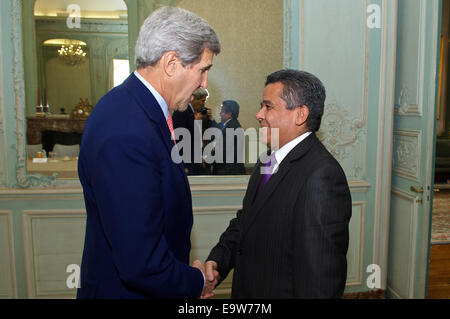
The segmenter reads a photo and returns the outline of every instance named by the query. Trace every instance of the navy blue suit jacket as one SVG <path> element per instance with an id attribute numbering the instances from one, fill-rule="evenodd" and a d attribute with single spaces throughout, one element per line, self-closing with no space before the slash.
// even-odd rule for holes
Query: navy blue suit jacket
<path id="1" fill-rule="evenodd" d="M 189 266 L 190 236 L 193 220 L 191 195 L 189 185 L 182 164 L 175 164 L 171 158 L 171 150 L 174 145 L 163 112 L 152 94 L 135 75 L 131 74 L 123 84 L 113 89 L 100 100 L 85 125 L 79 158 L 79 176 L 83 189 L 87 213 L 86 235 L 81 268 L 81 286 L 78 290 L 77 298 L 196 298 L 200 296 L 204 282 L 202 272 Z"/>

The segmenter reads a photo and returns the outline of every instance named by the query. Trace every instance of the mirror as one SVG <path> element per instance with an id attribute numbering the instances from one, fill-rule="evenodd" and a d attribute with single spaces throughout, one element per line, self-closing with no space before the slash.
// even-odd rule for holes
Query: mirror
<path id="1" fill-rule="evenodd" d="M 239 113 L 237 119 L 244 131 L 251 129 L 258 129 L 259 125 L 255 117 L 260 107 L 260 102 L 265 81 L 268 74 L 283 68 L 283 49 L 287 43 L 283 41 L 284 18 L 283 20 L 283 0 L 234 0 L 220 1 L 198 0 L 179 0 L 175 6 L 194 12 L 203 18 L 213 27 L 221 42 L 222 50 L 220 54 L 214 58 L 212 68 L 208 75 L 208 97 L 205 104 L 214 119 L 217 123 L 221 122 L 221 113 L 223 101 L 234 100 L 239 106 Z M 260 152 L 251 146 L 258 144 L 253 135 L 246 137 L 244 152 L 245 158 L 245 169 L 247 174 L 251 173 Z M 225 167 L 218 166 L 210 168 L 206 165 L 199 169 L 202 173 L 217 175 L 232 175 L 243 170 L 237 165 L 232 164 Z M 207 157 L 209 153 L 204 151 L 203 155 Z M 232 155 L 231 160 L 236 157 Z M 205 125 L 201 128 L 205 130 Z"/>
<path id="2" fill-rule="evenodd" d="M 51 175 L 56 172 L 59 178 L 77 178 L 77 157 L 84 123 L 98 100 L 113 87 L 121 83 L 130 73 L 128 38 L 128 27 L 127 6 L 124 0 L 36 0 L 33 6 L 24 3 L 24 21 L 31 10 L 34 21 L 34 37 L 27 39 L 35 43 L 35 48 L 24 45 L 24 54 L 27 88 L 27 168 L 29 173 L 36 174 Z M 40 155 L 44 159 L 34 160 Z"/>
<path id="3" fill-rule="evenodd" d="M 214 59 L 214 66 L 209 76 L 208 90 L 209 96 L 205 104 L 216 123 L 221 121 L 220 113 L 223 100 L 233 100 L 239 103 L 240 109 L 238 120 L 244 130 L 259 127 L 256 117 L 266 76 L 279 69 L 290 59 L 289 32 L 290 23 L 282 0 L 259 0 L 256 6 L 254 0 L 229 0 L 220 2 L 205 0 L 166 0 L 162 1 L 144 0 L 37 0 L 23 1 L 23 40 L 25 79 L 27 127 L 28 142 L 36 142 L 32 136 L 34 130 L 46 135 L 45 131 L 51 131 L 50 145 L 59 144 L 65 146 L 56 133 L 53 124 L 61 127 L 61 123 L 70 122 L 70 130 L 61 132 L 64 136 L 64 143 L 76 145 L 82 131 L 84 120 L 81 116 L 73 119 L 69 116 L 75 108 L 82 115 L 89 111 L 106 92 L 135 70 L 133 66 L 134 46 L 140 26 L 151 11 L 164 3 L 189 10 L 199 15 L 209 22 L 219 36 L 223 48 L 221 54 Z M 56 63 L 56 52 L 50 60 L 44 56 L 51 46 L 48 40 L 60 41 L 55 49 L 63 42 L 85 43 L 86 54 L 84 63 L 74 67 L 64 66 L 64 80 L 49 79 L 49 73 L 56 71 L 50 64 Z M 61 151 L 52 151 L 51 155 L 56 156 L 57 171 L 49 167 L 48 172 L 36 170 L 34 163 L 27 162 L 28 172 L 49 175 L 56 171 L 60 179 L 62 175 L 61 167 L 70 167 L 70 161 L 64 161 Z M 247 136 L 245 146 L 245 168 L 249 174 L 256 162 L 252 161 L 259 152 L 249 148 L 249 144 L 256 142 Z M 36 117 L 36 109 L 39 101 L 48 100 L 50 113 Z M 31 155 L 37 154 L 36 149 L 45 147 L 41 144 L 29 145 Z M 74 71 L 76 67 L 83 68 L 84 72 Z M 72 96 L 69 103 L 61 100 Z M 33 118 L 39 129 L 32 127 Z M 65 81 L 69 81 L 72 85 L 61 85 Z M 77 12 L 81 17 L 77 26 Z M 77 178 L 75 168 L 71 176 Z M 77 84 L 70 80 L 78 77 Z M 81 72 L 86 77 L 80 81 Z M 50 86 L 58 86 L 55 92 Z M 45 146 L 49 151 L 52 146 Z"/>
<path id="4" fill-rule="evenodd" d="M 42 91 L 39 91 L 37 107 L 36 112 L 41 113 L 68 115 L 75 111 L 74 107 L 80 98 L 90 100 L 91 98 L 91 86 L 88 47 L 86 43 L 82 41 L 74 39 L 50 39 L 43 42 L 40 52 L 39 64 L 41 77 L 39 81 L 44 87 L 43 99 L 41 100 Z"/>

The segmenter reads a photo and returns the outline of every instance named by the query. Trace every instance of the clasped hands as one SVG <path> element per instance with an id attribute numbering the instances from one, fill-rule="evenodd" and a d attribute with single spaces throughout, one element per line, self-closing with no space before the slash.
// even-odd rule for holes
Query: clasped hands
<path id="1" fill-rule="evenodd" d="M 204 288 L 200 297 L 202 299 L 206 299 L 210 298 L 214 296 L 214 290 L 219 280 L 219 274 L 217 268 L 217 263 L 214 261 L 208 261 L 203 265 L 199 260 L 195 260 L 191 266 L 198 269 L 204 274 L 205 278 L 205 284 Z"/>

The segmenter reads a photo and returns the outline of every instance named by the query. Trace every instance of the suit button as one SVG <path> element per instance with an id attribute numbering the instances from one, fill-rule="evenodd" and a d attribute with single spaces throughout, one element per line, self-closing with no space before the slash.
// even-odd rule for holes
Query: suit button
<path id="1" fill-rule="evenodd" d="M 238 255 L 242 255 L 243 252 L 241 248 L 239 248 L 237 252 Z"/>

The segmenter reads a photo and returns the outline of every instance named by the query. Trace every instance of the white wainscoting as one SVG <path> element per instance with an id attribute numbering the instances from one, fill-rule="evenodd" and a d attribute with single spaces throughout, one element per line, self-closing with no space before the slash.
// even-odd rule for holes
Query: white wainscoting
<path id="1" fill-rule="evenodd" d="M 67 277 L 71 274 L 66 272 L 67 266 L 71 264 L 81 265 L 81 259 L 84 242 L 86 215 L 85 211 L 81 210 L 50 210 L 46 211 L 38 210 L 27 210 L 22 212 L 26 270 L 27 282 L 27 293 L 29 298 L 74 298 L 76 294 L 76 289 L 69 289 L 66 284 Z"/>
<path id="2" fill-rule="evenodd" d="M 365 202 L 352 202 L 352 215 L 349 226 L 349 245 L 347 255 L 347 261 L 348 265 L 347 272 L 347 280 L 346 285 L 349 286 L 361 285 L 363 276 L 363 265 L 364 231 Z"/>
<path id="3" fill-rule="evenodd" d="M 42 190 L 37 194 L 17 194 L 13 192 L 4 198 L 20 200 L 24 203 L 24 208 L 15 212 L 22 215 L 16 220 L 22 224 L 23 240 L 23 250 L 14 251 L 12 229 L 12 212 L 0 210 L 0 248 L 7 251 L 6 255 L 10 258 L 0 260 L 0 270 L 6 269 L 10 271 L 0 271 L 0 293 L 2 298 L 17 297 L 14 269 L 14 253 L 24 254 L 24 273 L 20 271 L 21 280 L 26 283 L 26 291 L 20 294 L 29 298 L 75 298 L 76 290 L 67 288 L 66 282 L 69 275 L 66 271 L 68 265 L 73 264 L 81 265 L 81 260 L 84 243 L 86 216 L 85 209 L 70 209 L 56 208 L 57 199 L 72 200 L 81 194 L 62 192 L 56 195 L 55 190 L 48 190 L 49 194 Z M 204 261 L 212 248 L 218 241 L 220 236 L 240 208 L 246 187 L 245 181 L 236 184 L 231 182 L 211 184 L 212 189 L 200 182 L 192 184 L 194 221 L 191 238 L 192 247 L 191 254 L 191 262 L 196 259 Z M 367 203 L 364 195 L 371 184 L 363 183 L 353 183 L 352 190 L 356 197 L 352 205 L 352 218 L 350 222 L 350 238 L 348 254 L 348 272 L 347 287 L 353 291 L 363 285 L 364 271 L 364 251 L 373 244 L 367 242 L 365 230 L 367 219 Z M 215 292 L 217 297 L 226 298 L 230 296 L 232 275 L 232 271 Z M 35 210 L 28 210 L 30 203 L 39 203 Z M 36 202 L 37 198 L 46 199 Z M 49 209 L 45 208 L 47 201 Z"/>
<path id="4" fill-rule="evenodd" d="M 392 273 L 399 274 L 394 278 L 388 278 L 388 282 L 392 283 L 387 288 L 395 297 L 406 296 L 413 299 L 414 287 L 414 276 L 411 275 L 414 273 L 415 261 L 414 249 L 411 248 L 416 246 L 416 231 L 418 219 L 417 197 L 397 189 L 393 189 L 391 200 L 391 234 L 395 232 L 396 236 L 390 236 L 389 251 L 390 260 L 388 266 Z"/>
<path id="5" fill-rule="evenodd" d="M 14 250 L 13 234 L 12 221 L 12 211 L 0 211 L 0 283 L 0 298 L 17 298 L 16 279 L 15 273 Z"/>

